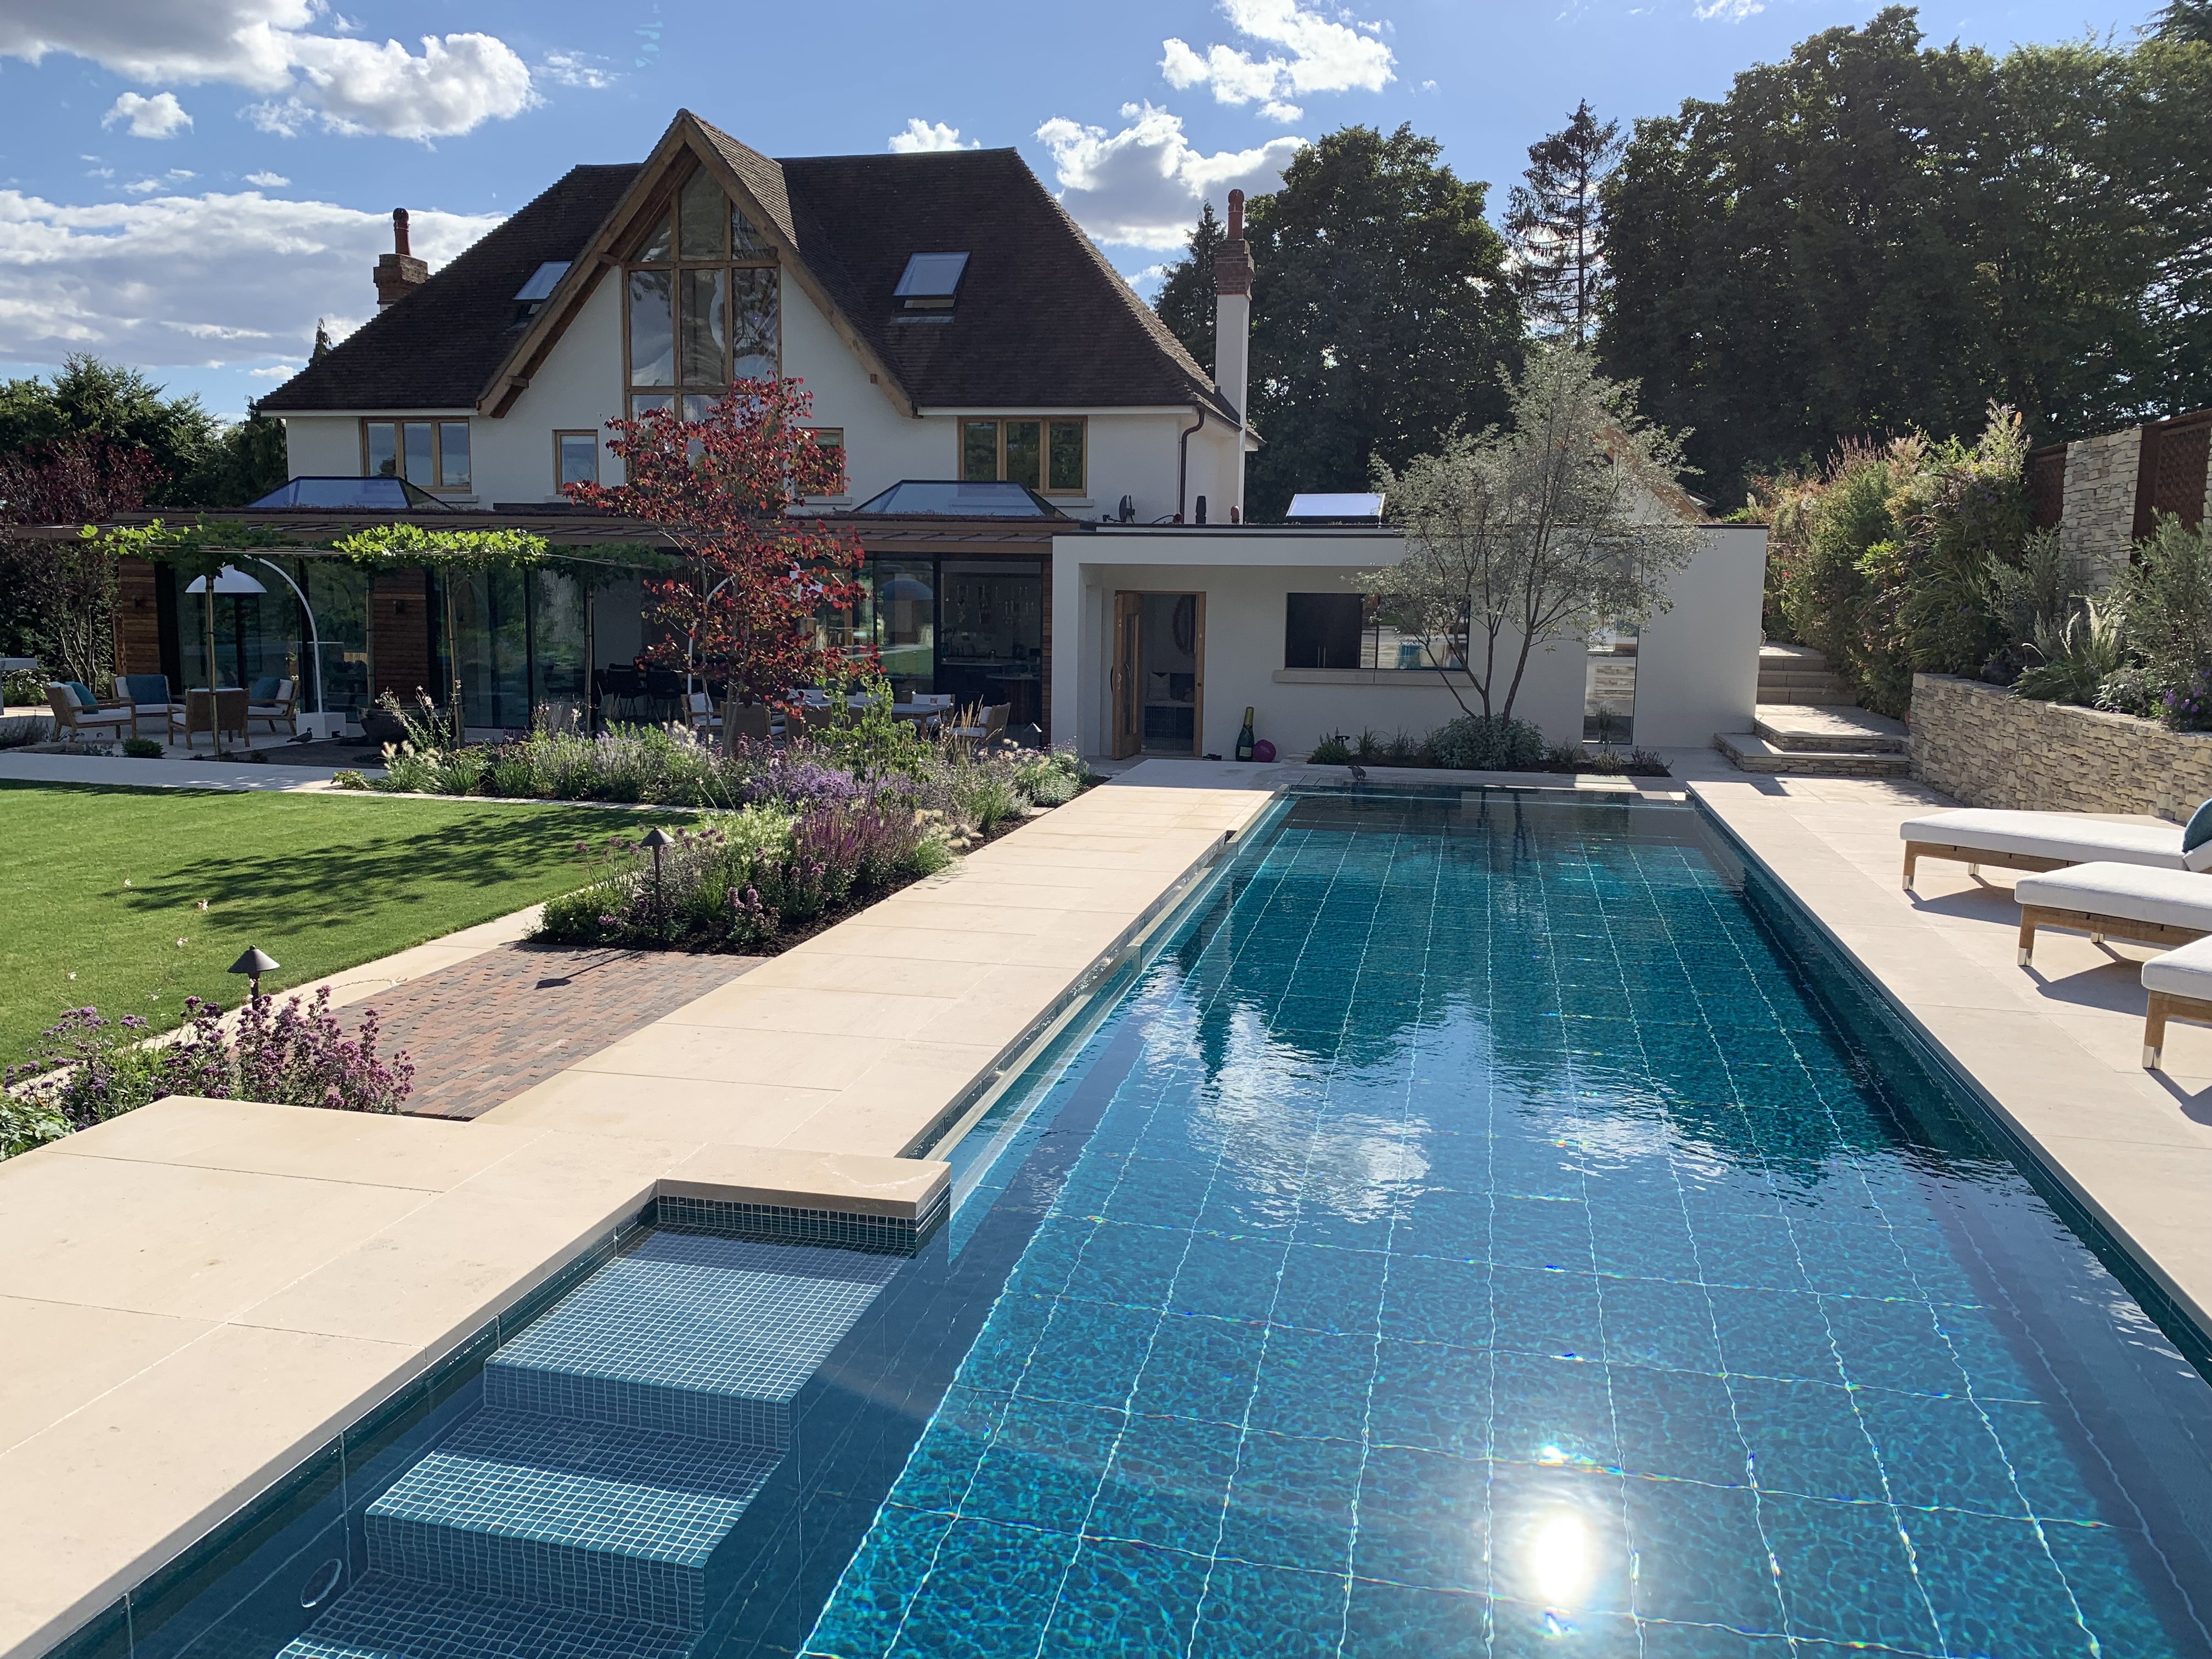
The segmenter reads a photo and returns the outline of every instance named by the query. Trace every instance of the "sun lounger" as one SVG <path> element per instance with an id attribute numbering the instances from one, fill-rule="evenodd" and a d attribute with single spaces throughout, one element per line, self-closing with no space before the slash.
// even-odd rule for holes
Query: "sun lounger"
<path id="1" fill-rule="evenodd" d="M 1899 826 L 1905 844 L 1903 885 L 1911 888 L 1918 860 L 1927 858 L 2040 872 L 2092 862 L 2128 864 L 2175 870 L 2212 870 L 2212 844 L 2185 856 L 2183 828 L 2176 824 L 2114 822 L 2074 813 L 1976 809 L 1960 809 L 1909 820 Z"/>
<path id="2" fill-rule="evenodd" d="M 2212 1024 L 2212 936 L 2146 962 L 2142 971 L 2142 981 L 2148 994 L 2142 1062 L 2146 1069 L 2157 1069 L 2160 1066 L 2166 1023 L 2172 1018 L 2195 1023 Z"/>
<path id="3" fill-rule="evenodd" d="M 2014 890 L 2021 911 L 2018 961 L 2023 966 L 2031 961 L 2035 933 L 2040 927 L 2087 932 L 2097 943 L 2110 936 L 2167 947 L 2184 945 L 2212 933 L 2212 874 L 2108 861 L 2082 864 L 2023 878 Z"/>

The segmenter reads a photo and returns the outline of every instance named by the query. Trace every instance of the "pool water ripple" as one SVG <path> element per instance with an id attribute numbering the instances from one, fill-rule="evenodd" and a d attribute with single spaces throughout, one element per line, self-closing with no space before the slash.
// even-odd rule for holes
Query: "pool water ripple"
<path id="1" fill-rule="evenodd" d="M 1091 1049 L 1127 1057 L 1108 1105 L 806 1645 L 836 1659 L 1089 1653 L 1132 1656 L 1890 1653 L 1933 1656 L 2212 1654 L 2212 1389 L 1930 1074 L 1838 1013 L 1858 992 L 1792 954 L 1686 811 L 1307 799 L 1149 969 Z"/>

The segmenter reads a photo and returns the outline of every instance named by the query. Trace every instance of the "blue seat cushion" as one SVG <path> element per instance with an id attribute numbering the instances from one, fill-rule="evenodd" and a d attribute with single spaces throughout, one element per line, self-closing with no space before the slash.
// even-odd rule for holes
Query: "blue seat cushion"
<path id="1" fill-rule="evenodd" d="M 2192 870 L 2203 871 L 2212 861 L 2212 799 L 2208 799 L 2197 808 L 2185 828 L 2183 836 L 2183 851 L 2185 864 Z"/>
<path id="2" fill-rule="evenodd" d="M 165 675 L 129 675 L 118 677 L 118 685 L 125 698 L 137 705 L 163 705 L 170 702 L 168 684 Z"/>
<path id="3" fill-rule="evenodd" d="M 71 680 L 64 683 L 81 708 L 90 709 L 95 707 L 98 700 L 89 687 L 82 683 Z"/>
<path id="4" fill-rule="evenodd" d="M 277 696 L 281 683 L 281 678 L 270 677 L 255 680 L 252 684 L 250 695 L 252 701 L 263 702 L 274 700 Z"/>

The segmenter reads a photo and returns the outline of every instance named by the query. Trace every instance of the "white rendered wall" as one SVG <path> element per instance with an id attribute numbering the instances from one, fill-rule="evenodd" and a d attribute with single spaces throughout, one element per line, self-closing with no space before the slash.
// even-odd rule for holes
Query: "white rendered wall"
<path id="1" fill-rule="evenodd" d="M 1638 647 L 1634 740 L 1644 748 L 1710 746 L 1716 733 L 1750 731 L 1756 699 L 1767 537 L 1765 528 L 1725 526 L 1707 530 L 1703 546 L 1669 586 L 1671 609 L 1651 616 L 1641 631 Z"/>
<path id="2" fill-rule="evenodd" d="M 1112 597 L 1116 591 L 1206 593 L 1202 753 L 1231 754 L 1245 705 L 1255 708 L 1255 735 L 1271 739 L 1284 757 L 1302 756 L 1328 732 L 1425 734 L 1462 711 L 1437 675 L 1406 671 L 1317 672 L 1284 668 L 1287 594 L 1356 590 L 1356 575 L 1396 562 L 1403 544 L 1391 534 L 1185 532 L 1066 536 L 1054 539 L 1053 693 L 1057 740 L 1079 738 L 1086 755 L 1109 752 Z M 1674 609 L 1652 619 L 1639 642 L 1636 740 L 1644 746 L 1707 746 L 1717 731 L 1748 729 L 1756 684 L 1765 532 L 1754 528 L 1717 527 L 1673 586 Z M 1534 652 L 1512 709 L 1561 744 L 1581 741 L 1588 657 L 1575 638 Z"/>
<path id="3" fill-rule="evenodd" d="M 1194 420 L 1191 410 L 1170 409 L 1097 412 L 1073 407 L 927 411 L 920 418 L 903 414 L 801 287 L 787 280 L 782 289 L 783 369 L 812 394 L 812 424 L 843 429 L 852 502 L 863 501 L 903 478 L 947 479 L 959 476 L 958 427 L 963 416 L 1085 414 L 1088 422 L 1087 489 L 1080 497 L 1056 498 L 1066 512 L 1084 519 L 1111 514 L 1127 494 L 1140 523 L 1167 520 L 1176 511 L 1181 432 Z M 471 417 L 473 505 L 558 501 L 555 433 L 596 429 L 605 442 L 605 423 L 623 413 L 621 286 L 611 272 L 598 286 L 506 416 Z M 382 410 L 286 417 L 290 473 L 358 476 L 362 465 L 360 421 L 363 416 L 421 416 L 432 410 Z M 1189 443 L 1190 495 L 1207 493 L 1223 520 L 1233 485 L 1234 431 L 1212 417 Z M 602 448 L 600 481 L 618 483 L 622 469 Z"/>

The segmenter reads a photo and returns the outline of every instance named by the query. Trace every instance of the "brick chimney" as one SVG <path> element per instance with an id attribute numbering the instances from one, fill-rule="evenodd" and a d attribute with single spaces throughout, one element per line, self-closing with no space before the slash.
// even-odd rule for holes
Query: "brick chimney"
<path id="1" fill-rule="evenodd" d="M 1229 218 L 1227 239 L 1218 247 L 1215 258 L 1217 302 L 1214 378 L 1221 392 L 1237 412 L 1239 422 L 1237 474 L 1232 522 L 1243 517 L 1244 453 L 1249 371 L 1249 319 L 1255 268 L 1244 228 L 1244 192 L 1232 189 L 1228 197 Z"/>
<path id="2" fill-rule="evenodd" d="M 426 281 L 429 274 L 427 264 L 410 252 L 409 214 L 404 208 L 393 210 L 394 252 L 380 257 L 374 269 L 374 278 L 380 308 L 394 304 Z"/>

